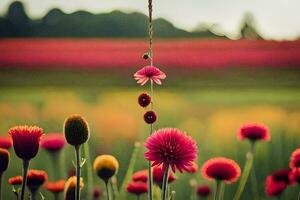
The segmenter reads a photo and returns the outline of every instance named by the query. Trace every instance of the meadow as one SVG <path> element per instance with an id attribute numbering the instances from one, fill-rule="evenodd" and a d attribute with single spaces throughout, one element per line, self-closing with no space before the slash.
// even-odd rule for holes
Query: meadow
<path id="1" fill-rule="evenodd" d="M 248 143 L 237 140 L 237 132 L 242 124 L 250 122 L 258 122 L 266 124 L 270 129 L 272 140 L 259 143 L 255 153 L 255 175 L 249 179 L 242 200 L 254 200 L 276 199 L 265 196 L 265 178 L 276 169 L 288 168 L 289 158 L 292 151 L 300 146 L 300 92 L 299 85 L 300 71 L 299 42 L 237 41 L 205 41 L 196 43 L 192 41 L 158 41 L 156 45 L 156 61 L 168 75 L 162 86 L 155 87 L 155 107 L 158 114 L 158 120 L 155 124 L 155 129 L 163 127 L 177 127 L 184 130 L 198 142 L 199 153 L 197 162 L 200 168 L 207 159 L 217 156 L 227 156 L 237 161 L 241 168 L 244 166 L 246 153 L 249 147 Z M 90 149 L 91 163 L 98 154 L 112 154 L 120 161 L 120 168 L 117 178 L 119 186 L 124 178 L 137 141 L 142 144 L 138 150 L 134 171 L 147 168 L 147 163 L 143 156 L 144 150 L 143 143 L 148 136 L 149 131 L 142 118 L 145 110 L 140 108 L 137 102 L 138 95 L 149 89 L 135 84 L 133 73 L 145 64 L 141 58 L 141 52 L 147 51 L 142 47 L 147 43 L 133 40 L 126 43 L 118 41 L 109 41 L 99 44 L 93 40 L 66 40 L 62 43 L 46 39 L 40 40 L 4 40 L 0 42 L 0 50 L 6 49 L 0 53 L 0 131 L 3 137 L 11 126 L 22 124 L 35 124 L 43 128 L 45 133 L 62 132 L 64 119 L 71 114 L 78 113 L 86 118 L 91 128 Z M 207 184 L 213 187 L 213 183 L 204 179 L 199 171 L 194 175 L 176 173 L 177 179 L 170 187 L 176 191 L 176 199 L 196 199 L 195 190 L 191 183 Z M 13 199 L 14 197 L 7 179 L 12 176 L 19 175 L 21 171 L 21 162 L 11 151 L 12 159 L 9 170 L 4 174 L 4 199 Z M 40 150 L 39 154 L 32 162 L 30 167 L 48 171 L 49 179 L 53 179 L 53 167 L 49 156 L 44 150 Z M 69 158 L 75 159 L 74 152 L 67 144 L 56 167 L 63 171 L 62 178 L 66 178 L 68 173 L 73 167 Z M 287 189 L 281 196 L 281 200 L 296 199 L 300 187 L 296 185 Z M 238 184 L 236 183 L 225 188 L 225 200 L 231 200 Z M 94 183 L 104 191 L 104 184 L 94 177 Z M 50 194 L 42 188 L 42 193 L 46 199 L 51 199 Z M 136 199 L 133 195 L 128 194 L 126 200 Z M 86 177 L 85 170 L 85 164 L 82 176 Z M 84 196 L 87 187 L 82 190 Z M 141 199 L 147 199 L 145 194 Z"/>

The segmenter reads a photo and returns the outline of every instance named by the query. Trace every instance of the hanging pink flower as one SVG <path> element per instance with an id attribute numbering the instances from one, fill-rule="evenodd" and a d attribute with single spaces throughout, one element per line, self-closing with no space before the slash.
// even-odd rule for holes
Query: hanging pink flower
<path id="1" fill-rule="evenodd" d="M 137 80 L 137 83 L 142 85 L 146 84 L 147 81 L 150 80 L 154 81 L 156 84 L 160 85 L 162 84 L 161 81 L 162 80 L 166 78 L 166 74 L 158 69 L 157 67 L 151 66 L 145 66 L 134 74 L 134 79 Z"/>
<path id="2" fill-rule="evenodd" d="M 197 153 L 198 151 L 196 142 L 189 136 L 187 136 L 185 132 L 175 128 L 164 128 L 157 131 L 150 136 L 145 143 L 145 147 L 149 150 L 145 154 L 146 159 L 153 162 L 152 166 L 157 166 L 162 165 L 164 170 L 169 165 L 174 173 L 177 168 L 181 173 L 184 170 L 188 170 L 188 166 L 192 166 L 193 162 L 197 159 Z"/>

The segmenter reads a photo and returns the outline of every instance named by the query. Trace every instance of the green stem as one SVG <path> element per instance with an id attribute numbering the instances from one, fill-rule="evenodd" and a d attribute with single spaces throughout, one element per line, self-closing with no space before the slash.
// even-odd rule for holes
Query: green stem
<path id="1" fill-rule="evenodd" d="M 153 64 L 153 53 L 152 49 L 153 37 L 153 30 L 152 15 L 152 0 L 148 0 L 148 7 L 149 17 L 148 15 L 149 23 L 148 31 L 149 33 L 149 48 L 150 62 L 151 67 Z"/>
<path id="2" fill-rule="evenodd" d="M 300 200 L 300 189 L 298 195 L 298 200 Z"/>
<path id="3" fill-rule="evenodd" d="M 258 200 L 260 198 L 259 195 L 257 184 L 256 173 L 255 175 L 255 170 L 253 170 L 249 173 L 252 173 L 250 174 L 251 178 L 251 185 L 253 198 Z"/>
<path id="4" fill-rule="evenodd" d="M 87 195 L 88 199 L 92 199 L 93 187 L 93 179 L 92 168 L 90 156 L 89 145 L 90 144 L 86 143 L 82 146 L 84 147 L 83 151 L 84 149 L 84 156 L 86 160 L 85 166 L 84 169 L 86 170 L 87 186 Z"/>
<path id="5" fill-rule="evenodd" d="M 36 200 L 36 191 L 31 191 L 30 199 L 32 200 Z"/>
<path id="6" fill-rule="evenodd" d="M 137 195 L 137 200 L 140 200 L 140 195 Z"/>
<path id="7" fill-rule="evenodd" d="M 80 200 L 80 175 L 81 177 L 80 172 L 80 167 L 81 169 L 80 164 L 81 160 L 80 159 L 80 145 L 76 145 L 78 146 L 75 146 L 76 162 L 76 183 L 75 196 L 75 200 Z"/>
<path id="8" fill-rule="evenodd" d="M 248 179 L 250 173 L 253 165 L 253 158 L 254 160 L 253 151 L 253 145 L 252 143 L 250 151 L 247 154 L 247 158 L 242 175 L 241 180 L 240 180 L 238 188 L 234 196 L 233 200 L 240 200 L 241 196 L 243 192 Z"/>
<path id="9" fill-rule="evenodd" d="M 175 200 L 176 192 L 173 190 L 171 193 L 171 200 Z"/>
<path id="10" fill-rule="evenodd" d="M 216 187 L 214 196 L 214 200 L 220 200 L 220 196 L 221 190 L 220 192 L 221 188 L 221 181 L 216 181 Z"/>
<path id="11" fill-rule="evenodd" d="M 113 191 L 113 199 L 118 199 L 119 193 L 118 187 L 117 182 L 118 184 L 116 176 L 113 176 L 110 183 L 112 191 Z"/>
<path id="12" fill-rule="evenodd" d="M 59 200 L 59 193 L 54 193 L 54 200 Z"/>
<path id="13" fill-rule="evenodd" d="M 110 196 L 109 189 L 108 181 L 105 181 L 106 192 L 107 200 L 110 200 Z"/>
<path id="14" fill-rule="evenodd" d="M 24 158 L 23 163 L 23 178 L 21 190 L 20 200 L 24 200 L 25 191 L 25 187 L 27 182 L 27 176 L 29 165 L 29 160 L 25 160 Z"/>
<path id="15" fill-rule="evenodd" d="M 167 165 L 165 169 L 163 178 L 162 187 L 162 200 L 167 200 L 167 189 L 168 183 L 169 169 L 169 165 Z"/>
<path id="16" fill-rule="evenodd" d="M 225 189 L 225 184 L 221 183 L 221 184 L 220 188 L 221 186 L 220 191 L 220 199 L 224 199 Z"/>

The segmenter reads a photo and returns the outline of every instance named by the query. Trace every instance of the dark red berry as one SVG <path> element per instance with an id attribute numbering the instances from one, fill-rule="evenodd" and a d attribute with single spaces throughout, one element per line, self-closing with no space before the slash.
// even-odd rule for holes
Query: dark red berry
<path id="1" fill-rule="evenodd" d="M 149 54 L 148 53 L 144 53 L 143 55 L 143 59 L 145 59 L 145 60 L 149 58 Z"/>
<path id="2" fill-rule="evenodd" d="M 147 107 L 151 102 L 151 98 L 147 93 L 143 93 L 141 94 L 140 94 L 138 98 L 138 102 L 141 107 Z"/>
<path id="3" fill-rule="evenodd" d="M 144 115 L 144 120 L 147 124 L 151 124 L 155 123 L 156 119 L 157 121 L 157 116 L 155 112 L 153 111 L 147 111 Z"/>

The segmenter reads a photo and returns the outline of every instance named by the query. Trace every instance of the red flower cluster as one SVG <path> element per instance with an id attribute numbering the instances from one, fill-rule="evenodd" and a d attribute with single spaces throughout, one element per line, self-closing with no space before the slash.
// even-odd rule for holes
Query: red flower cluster
<path id="1" fill-rule="evenodd" d="M 65 144 L 65 140 L 63 134 L 59 133 L 49 133 L 44 135 L 41 140 L 41 147 L 48 151 L 53 152 L 61 150 L 64 146 Z"/>
<path id="2" fill-rule="evenodd" d="M 197 159 L 197 153 L 198 151 L 196 142 L 189 136 L 187 136 L 185 132 L 175 128 L 165 128 L 157 131 L 150 136 L 145 143 L 145 147 L 149 150 L 145 154 L 146 159 L 153 162 L 152 166 L 158 166 L 162 164 L 163 170 L 169 165 L 174 173 L 177 169 L 181 172 L 188 169 L 188 167 L 192 166 L 193 162 Z"/>
<path id="3" fill-rule="evenodd" d="M 21 185 L 23 181 L 23 180 L 22 176 L 14 176 L 16 177 L 12 177 L 8 179 L 8 183 L 14 186 Z"/>
<path id="4" fill-rule="evenodd" d="M 202 168 L 202 175 L 206 178 L 210 180 L 212 179 L 220 181 L 223 181 L 228 184 L 235 182 L 238 180 L 241 174 L 241 170 L 238 164 L 234 161 L 230 159 L 222 157 L 216 157 L 218 158 L 213 158 L 205 162 Z"/>
<path id="5" fill-rule="evenodd" d="M 253 124 L 246 124 L 241 127 L 239 132 L 238 134 L 238 138 L 241 140 L 247 139 L 251 141 L 251 142 L 255 142 L 259 140 L 263 140 L 267 141 L 271 139 L 269 131 L 267 127 L 261 124 L 255 123 L 251 123 Z"/>

